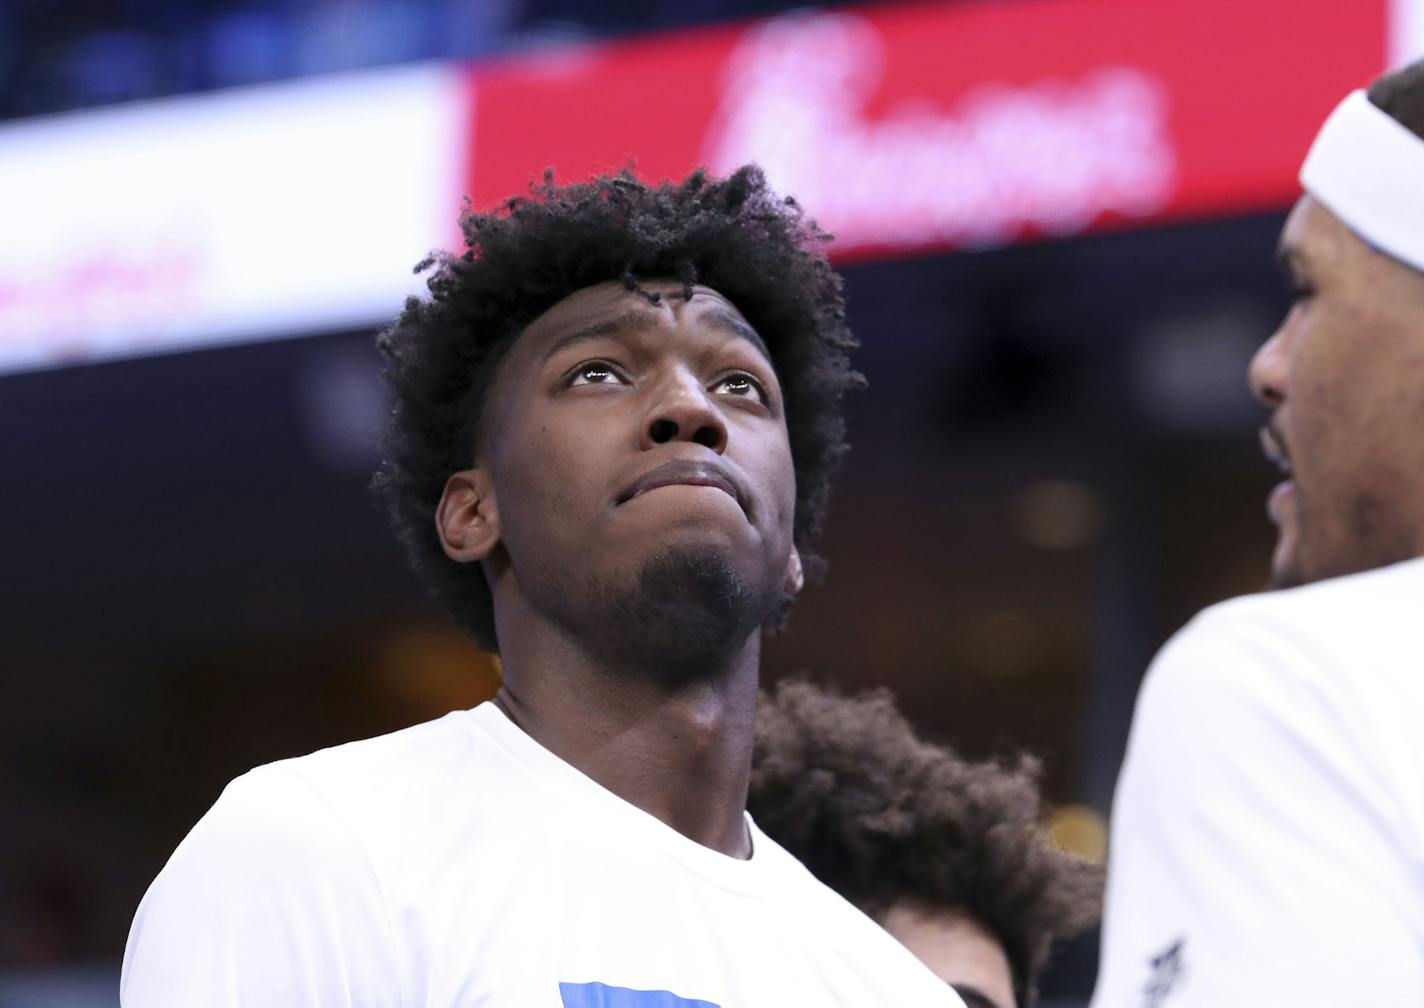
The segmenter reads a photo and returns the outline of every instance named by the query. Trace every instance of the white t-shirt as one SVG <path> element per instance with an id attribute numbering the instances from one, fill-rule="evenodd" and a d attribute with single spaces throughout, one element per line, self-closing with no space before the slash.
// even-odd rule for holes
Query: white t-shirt
<path id="1" fill-rule="evenodd" d="M 1424 1006 L 1424 559 L 1287 591 L 1232 600 L 1204 611 L 1165 647 L 1149 671 L 1138 705 L 1113 811 L 1102 963 L 1093 1008 Z"/>
<path id="2" fill-rule="evenodd" d="M 137 909 L 124 960 L 121 997 L 125 1008 L 400 1006 L 404 1008 L 646 1008 L 963 1007 L 956 994 L 876 924 L 822 884 L 750 822 L 753 856 L 740 861 L 702 846 L 606 790 L 542 747 L 489 703 L 405 730 L 261 767 L 235 780 L 177 849 Z"/>

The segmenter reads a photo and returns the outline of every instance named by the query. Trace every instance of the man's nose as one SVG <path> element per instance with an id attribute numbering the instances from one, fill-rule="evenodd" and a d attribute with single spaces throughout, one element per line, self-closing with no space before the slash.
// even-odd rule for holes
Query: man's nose
<path id="1" fill-rule="evenodd" d="M 1253 395 L 1265 405 L 1273 409 L 1285 401 L 1288 370 L 1288 356 L 1284 334 L 1284 322 L 1253 355 L 1248 370 L 1248 380 Z"/>
<path id="2" fill-rule="evenodd" d="M 685 371 L 680 371 L 658 384 L 649 410 L 643 418 L 640 441 L 643 449 L 675 441 L 687 441 L 707 447 L 719 454 L 725 451 L 728 433 L 723 416 L 695 376 Z"/>

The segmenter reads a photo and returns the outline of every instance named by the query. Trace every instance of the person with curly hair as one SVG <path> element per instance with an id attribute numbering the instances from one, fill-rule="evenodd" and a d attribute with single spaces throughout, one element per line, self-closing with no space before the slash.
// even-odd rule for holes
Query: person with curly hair
<path id="1" fill-rule="evenodd" d="M 413 299 L 381 339 L 394 400 L 377 487 L 417 568 L 460 625 L 502 659 L 503 684 L 492 701 L 404 731 L 261 767 L 234 781 L 186 839 L 143 899 L 131 932 L 122 982 L 125 1006 L 276 1004 L 626 1008 L 929 1007 L 962 1003 L 917 959 L 760 832 L 746 814 L 762 631 L 779 629 L 804 580 L 824 567 L 815 552 L 834 468 L 846 448 L 839 400 L 858 384 L 838 281 L 820 251 L 828 237 L 749 166 L 720 181 L 698 172 L 679 183 L 647 184 L 626 173 L 561 187 L 548 177 L 529 194 L 464 220 L 466 251 L 430 259 L 429 299 Z"/>
<path id="2" fill-rule="evenodd" d="M 782 681 L 760 704 L 748 807 L 757 824 L 823 881 L 881 924 L 958 992 L 969 1008 L 1032 1008 L 1037 999 L 1036 982 L 1054 942 L 1092 927 L 1101 912 L 1103 868 L 1057 849 L 1046 833 L 1037 762 L 1026 755 L 1010 763 L 965 761 L 948 747 L 921 740 L 884 690 L 855 697 L 840 695 L 805 681 Z"/>

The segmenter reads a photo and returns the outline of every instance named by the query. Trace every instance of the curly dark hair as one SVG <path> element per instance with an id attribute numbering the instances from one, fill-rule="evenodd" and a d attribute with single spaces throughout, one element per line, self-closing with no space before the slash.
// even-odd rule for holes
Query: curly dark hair
<path id="1" fill-rule="evenodd" d="M 1424 139 L 1424 60 L 1419 60 L 1377 78 L 1370 86 L 1367 93 L 1371 102 L 1394 118 L 1417 135 Z"/>
<path id="2" fill-rule="evenodd" d="M 467 249 L 461 254 L 435 253 L 416 268 L 430 270 L 428 299 L 409 298 L 399 319 L 378 337 L 394 402 L 383 444 L 385 459 L 373 483 L 416 567 L 459 624 L 490 652 L 499 652 L 491 594 L 478 564 L 460 564 L 445 556 L 434 527 L 435 509 L 449 475 L 476 463 L 484 397 L 497 363 L 527 325 L 569 293 L 612 279 L 638 290 L 639 279 L 667 278 L 710 286 L 733 302 L 764 340 L 782 384 L 797 489 L 793 536 L 809 579 L 820 577 L 826 565 L 813 551 L 826 514 L 831 476 L 847 446 L 839 402 L 845 392 L 864 383 L 847 356 L 856 344 L 847 327 L 840 283 L 821 251 L 829 239 L 792 199 L 775 196 L 757 167 L 746 166 L 720 181 L 699 170 L 681 182 L 643 183 L 629 170 L 569 186 L 556 186 L 551 172 L 525 196 L 511 198 L 489 213 L 468 213 L 461 221 Z"/>
<path id="3" fill-rule="evenodd" d="M 1054 940 L 1072 936 L 1095 923 L 1101 912 L 1103 868 L 1057 849 L 1044 831 L 1038 762 L 1025 755 L 1012 763 L 967 763 L 946 747 L 921 740 L 883 689 L 857 697 L 841 696 L 804 681 L 783 681 L 758 707 L 755 756 L 747 807 L 761 828 L 805 864 L 814 876 L 877 919 L 902 899 L 962 911 L 987 928 L 1002 943 L 1010 965 L 1018 1004 L 1026 1008 L 1037 1001 L 1036 981 Z"/>

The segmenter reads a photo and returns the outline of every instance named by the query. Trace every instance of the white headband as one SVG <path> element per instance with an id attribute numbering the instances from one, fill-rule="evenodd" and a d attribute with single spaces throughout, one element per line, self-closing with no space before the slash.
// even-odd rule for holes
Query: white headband
<path id="1" fill-rule="evenodd" d="M 1368 100 L 1364 91 L 1356 90 L 1343 100 L 1331 114 L 1318 134 L 1300 170 L 1302 188 L 1332 212 L 1365 242 L 1416 269 L 1424 272 L 1424 141 Z"/>

